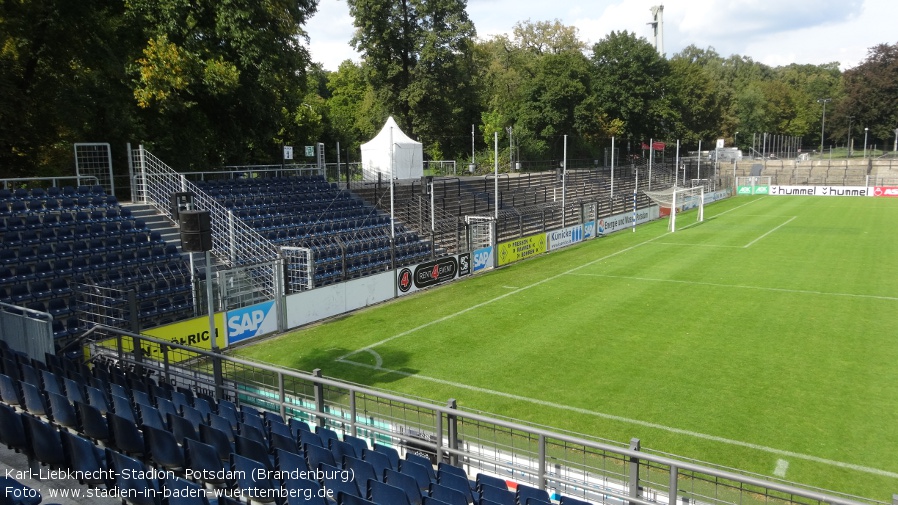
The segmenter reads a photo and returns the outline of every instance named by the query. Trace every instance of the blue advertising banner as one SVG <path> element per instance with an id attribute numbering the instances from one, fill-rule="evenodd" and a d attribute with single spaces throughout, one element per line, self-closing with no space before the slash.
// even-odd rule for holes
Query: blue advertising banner
<path id="1" fill-rule="evenodd" d="M 273 300 L 234 310 L 228 311 L 226 315 L 226 321 L 228 341 L 228 345 L 254 337 L 276 332 L 278 328 L 277 308 Z"/>

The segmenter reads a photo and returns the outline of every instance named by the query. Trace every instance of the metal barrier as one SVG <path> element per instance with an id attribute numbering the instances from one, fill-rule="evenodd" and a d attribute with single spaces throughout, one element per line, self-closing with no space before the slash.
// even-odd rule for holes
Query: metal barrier
<path id="1" fill-rule="evenodd" d="M 547 490 L 553 495 L 571 496 L 597 503 L 625 503 L 644 505 L 693 501 L 706 504 L 856 505 L 882 502 L 799 487 L 640 450 L 637 439 L 626 445 L 547 429 L 456 408 L 454 399 L 445 404 L 409 397 L 324 377 L 319 369 L 309 373 L 290 370 L 188 347 L 99 325 L 92 330 L 96 337 L 105 336 L 107 340 L 90 344 L 91 359 L 111 359 L 119 365 L 167 382 L 309 422 L 378 443 L 396 446 L 405 451 L 428 455 L 433 463 L 444 461 L 465 468 L 470 476 L 480 471 Z M 150 361 L 149 347 L 161 347 L 162 361 Z"/>
<path id="2" fill-rule="evenodd" d="M 53 329 L 53 318 L 51 314 L 0 302 L 0 339 L 8 344 L 12 349 L 26 354 L 42 362 L 44 361 L 45 353 L 55 354 L 55 343 Z"/>
<path id="3" fill-rule="evenodd" d="M 278 250 L 270 241 L 248 226 L 215 200 L 202 191 L 182 174 L 178 174 L 163 162 L 141 147 L 132 152 L 132 159 L 136 170 L 138 199 L 154 206 L 165 216 L 173 220 L 171 205 L 171 194 L 181 192 L 191 192 L 194 196 L 194 205 L 196 209 L 209 210 L 212 218 L 213 252 L 218 259 L 230 267 L 261 264 L 266 265 L 273 265 L 278 258 Z M 281 286 L 278 282 L 278 273 L 275 268 L 268 268 L 267 271 L 259 271 L 257 275 L 247 277 L 247 282 L 252 283 L 261 298 L 273 298 L 279 295 Z"/>

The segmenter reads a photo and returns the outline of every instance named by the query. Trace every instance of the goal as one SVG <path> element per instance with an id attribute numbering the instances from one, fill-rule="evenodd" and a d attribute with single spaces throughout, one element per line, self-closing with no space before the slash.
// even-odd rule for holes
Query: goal
<path id="1" fill-rule="evenodd" d="M 673 186 L 664 190 L 652 191 L 643 191 L 647 196 L 661 208 L 661 216 L 665 215 L 665 211 L 670 216 L 668 229 L 671 233 L 676 231 L 676 218 L 678 213 L 692 209 L 697 209 L 696 222 L 703 222 L 704 196 L 704 187 L 700 186 L 688 188 Z"/>

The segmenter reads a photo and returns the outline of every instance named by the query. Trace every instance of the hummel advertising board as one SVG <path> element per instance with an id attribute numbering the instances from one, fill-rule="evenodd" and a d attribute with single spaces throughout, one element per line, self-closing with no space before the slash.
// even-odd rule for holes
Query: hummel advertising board
<path id="1" fill-rule="evenodd" d="M 769 189 L 769 195 L 776 196 L 862 196 L 864 197 L 873 196 L 873 188 L 862 186 L 793 186 L 771 185 Z"/>

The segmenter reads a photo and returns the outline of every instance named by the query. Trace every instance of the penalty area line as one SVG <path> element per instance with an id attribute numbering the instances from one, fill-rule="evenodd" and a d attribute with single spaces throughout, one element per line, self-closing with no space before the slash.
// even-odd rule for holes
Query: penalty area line
<path id="1" fill-rule="evenodd" d="M 663 425 L 656 423 L 609 414 L 504 392 L 403 371 L 385 368 L 352 361 L 339 357 L 336 361 L 344 364 L 386 372 L 411 378 L 415 378 L 458 388 L 548 407 L 654 429 L 691 437 L 764 452 L 783 457 L 788 457 L 890 478 L 898 478 L 898 473 L 860 465 L 832 460 L 824 458 L 726 438 Z"/>

